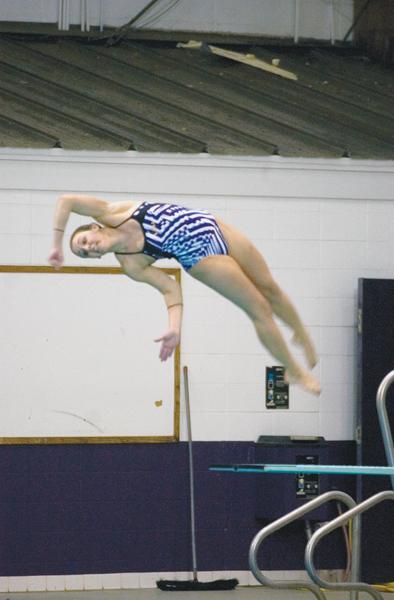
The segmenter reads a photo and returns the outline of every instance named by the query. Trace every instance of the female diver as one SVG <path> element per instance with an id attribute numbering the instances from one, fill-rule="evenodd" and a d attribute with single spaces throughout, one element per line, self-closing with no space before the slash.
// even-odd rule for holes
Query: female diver
<path id="1" fill-rule="evenodd" d="M 129 201 L 112 203 L 95 197 L 75 194 L 65 194 L 58 199 L 54 217 L 53 238 L 53 247 L 47 261 L 57 270 L 64 262 L 62 246 L 64 232 L 71 212 L 93 218 L 97 222 L 77 228 L 71 236 L 70 245 L 72 252 L 82 258 L 100 258 L 107 253 L 113 252 L 126 275 L 136 281 L 147 283 L 161 292 L 168 308 L 169 324 L 166 334 L 154 341 L 161 342 L 159 358 L 163 361 L 171 356 L 180 340 L 182 316 L 182 297 L 180 285 L 162 270 L 152 265 L 159 258 L 175 258 L 190 275 L 210 287 L 245 311 L 253 323 L 259 340 L 285 368 L 287 380 L 298 384 L 308 391 L 316 395 L 320 394 L 320 385 L 311 372 L 299 365 L 290 352 L 284 339 L 273 318 L 273 314 L 290 326 L 294 334 L 293 341 L 301 346 L 310 369 L 315 366 L 317 359 L 313 344 L 290 300 L 274 281 L 265 261 L 253 244 L 241 233 L 205 211 L 190 209 L 173 204 L 153 203 Z"/>

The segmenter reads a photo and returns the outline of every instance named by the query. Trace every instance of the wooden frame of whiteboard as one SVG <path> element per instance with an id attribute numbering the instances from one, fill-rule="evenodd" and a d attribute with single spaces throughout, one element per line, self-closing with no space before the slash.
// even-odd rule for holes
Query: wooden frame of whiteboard
<path id="1" fill-rule="evenodd" d="M 179 441 L 180 417 L 180 347 L 177 346 L 174 356 L 174 399 L 173 432 L 173 436 L 84 436 L 76 437 L 72 436 L 62 437 L 0 437 L 0 445 L 28 445 L 73 444 L 115 444 L 138 443 L 162 443 Z M 47 273 L 55 276 L 58 274 L 95 274 L 118 275 L 123 274 L 122 270 L 117 267 L 63 267 L 56 271 L 51 267 L 30 265 L 0 265 L 0 273 Z M 163 268 L 167 274 L 174 276 L 178 283 L 181 284 L 181 272 L 179 268 Z"/>

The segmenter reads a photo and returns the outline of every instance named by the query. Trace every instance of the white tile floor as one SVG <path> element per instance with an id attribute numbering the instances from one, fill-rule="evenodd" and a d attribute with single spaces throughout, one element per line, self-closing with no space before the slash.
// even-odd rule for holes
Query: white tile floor
<path id="1" fill-rule="evenodd" d="M 0 600 L 116 600 L 171 600 L 171 594 L 155 589 L 142 589 L 138 590 L 107 591 L 49 592 L 0 593 Z M 314 596 L 309 592 L 287 591 L 271 590 L 257 586 L 255 587 L 239 587 L 233 591 L 219 591 L 187 592 L 177 592 L 173 600 L 225 600 L 269 600 L 313 600 Z M 327 600 L 349 600 L 349 593 L 340 592 L 326 592 Z M 359 593 L 359 600 L 366 600 L 371 598 L 369 594 Z M 383 594 L 384 600 L 393 600 L 393 594 Z"/>

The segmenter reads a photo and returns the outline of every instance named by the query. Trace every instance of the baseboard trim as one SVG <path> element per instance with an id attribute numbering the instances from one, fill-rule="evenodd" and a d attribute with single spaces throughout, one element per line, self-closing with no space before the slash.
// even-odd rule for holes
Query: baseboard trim
<path id="1" fill-rule="evenodd" d="M 156 580 L 163 579 L 188 580 L 192 578 L 192 572 L 126 573 L 70 575 L 45 575 L 21 577 L 0 577 L 0 592 L 41 592 L 64 591 L 85 591 L 139 589 L 156 588 Z M 219 572 L 200 572 L 197 579 L 205 582 L 217 579 L 238 578 L 240 586 L 256 586 L 260 585 L 250 571 L 223 571 Z M 281 580 L 296 580 L 307 581 L 308 577 L 305 571 L 269 571 L 270 578 Z M 334 582 L 342 581 L 343 574 L 342 570 L 321 571 L 321 576 L 327 580 Z"/>

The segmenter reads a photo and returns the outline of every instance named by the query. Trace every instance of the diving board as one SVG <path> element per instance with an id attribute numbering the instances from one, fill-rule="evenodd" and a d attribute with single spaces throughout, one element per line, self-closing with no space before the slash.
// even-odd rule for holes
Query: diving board
<path id="1" fill-rule="evenodd" d="M 287 474 L 296 473 L 328 474 L 345 475 L 366 475 L 381 476 L 385 475 L 390 476 L 394 475 L 394 467 L 353 465 L 331 465 L 291 464 L 216 464 L 209 467 L 209 471 L 252 473 L 267 473 L 278 474 L 283 473 Z"/>

